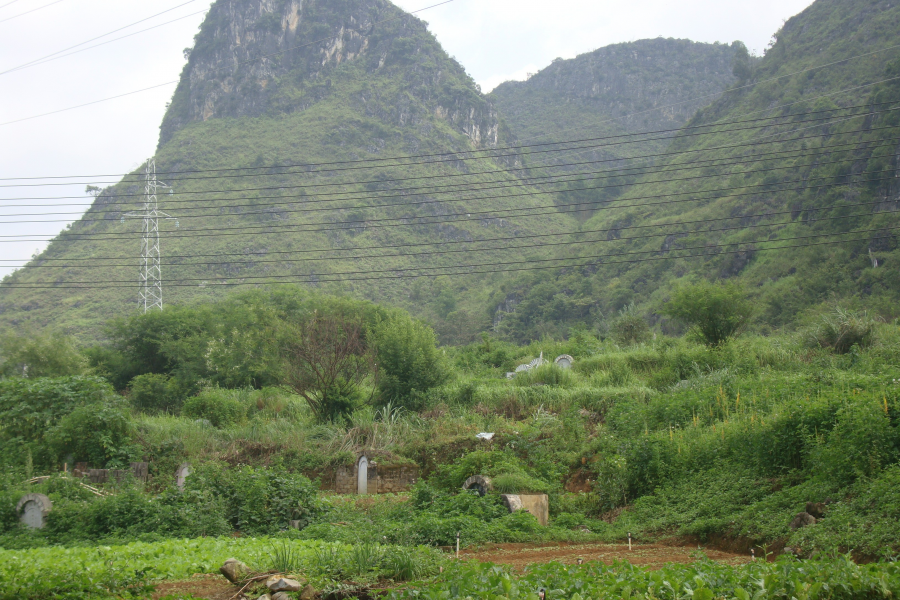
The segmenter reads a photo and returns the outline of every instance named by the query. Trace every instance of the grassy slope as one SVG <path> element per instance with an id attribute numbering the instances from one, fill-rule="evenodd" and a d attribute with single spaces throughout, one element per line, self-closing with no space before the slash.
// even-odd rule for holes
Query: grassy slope
<path id="1" fill-rule="evenodd" d="M 831 119 L 835 123 L 805 122 L 802 112 L 900 100 L 900 89 L 895 81 L 832 94 L 897 76 L 897 49 L 729 92 L 699 113 L 690 125 L 782 115 L 779 127 L 754 126 L 748 130 L 677 139 L 670 148 L 671 156 L 659 162 L 660 168 L 682 169 L 665 175 L 644 175 L 615 201 L 605 204 L 583 228 L 602 232 L 584 235 L 585 245 L 560 254 L 626 262 L 616 265 L 597 265 L 558 274 L 552 283 L 545 276 L 526 278 L 505 287 L 510 295 L 523 302 L 507 320 L 509 334 L 528 338 L 540 335 L 548 323 L 588 321 L 634 300 L 651 312 L 673 281 L 683 277 L 739 278 L 758 291 L 762 321 L 775 326 L 790 322 L 811 307 L 836 297 L 855 301 L 893 317 L 900 283 L 896 269 L 885 267 L 896 263 L 896 213 L 872 215 L 873 210 L 896 210 L 896 188 L 888 182 L 856 183 L 859 179 L 889 177 L 896 166 L 893 154 L 898 140 L 876 141 L 900 136 L 896 112 L 849 120 Z M 755 69 L 751 81 L 763 81 L 894 45 L 900 22 L 900 8 L 879 1 L 820 0 L 788 22 L 778 34 L 778 40 Z M 773 245 L 765 241 L 857 230 L 877 230 L 850 236 L 850 244 L 766 252 L 757 251 Z M 719 219 L 737 217 L 698 225 L 661 227 L 671 222 Z M 755 153 L 793 151 L 786 155 L 760 158 Z M 594 302 L 592 312 L 576 308 L 588 298 Z M 879 259 L 880 268 L 873 268 L 868 249 Z M 741 246 L 707 247 L 738 242 L 758 242 Z M 704 254 L 670 261 L 672 255 Z M 837 151 L 828 147 L 849 142 L 853 144 Z M 610 185 L 614 180 L 598 179 L 594 185 Z M 857 214 L 862 216 L 838 220 L 828 218 Z M 727 145 L 741 145 L 733 149 L 711 149 Z M 636 236 L 642 239 L 626 241 L 616 239 Z M 803 135 L 805 140 L 781 141 Z M 682 200 L 666 204 L 654 204 L 666 200 Z M 706 166 L 691 166 L 704 159 Z M 814 186 L 834 183 L 827 189 Z M 638 226 L 659 228 L 623 229 Z M 805 189 L 777 191 L 801 186 Z"/>

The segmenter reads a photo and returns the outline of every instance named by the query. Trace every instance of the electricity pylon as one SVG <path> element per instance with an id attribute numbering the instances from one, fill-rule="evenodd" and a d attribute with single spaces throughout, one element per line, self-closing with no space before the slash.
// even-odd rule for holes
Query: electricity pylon
<path id="1" fill-rule="evenodd" d="M 169 189 L 171 195 L 172 191 L 170 186 L 157 180 L 156 175 L 155 160 L 152 158 L 148 160 L 145 172 L 145 184 L 144 205 L 141 211 L 124 214 L 122 218 L 123 223 L 126 217 L 143 219 L 142 236 L 139 305 L 145 313 L 155 308 L 163 309 L 162 292 L 162 281 L 160 259 L 159 219 L 175 219 L 178 227 L 177 219 L 158 209 L 157 192 L 159 188 Z"/>

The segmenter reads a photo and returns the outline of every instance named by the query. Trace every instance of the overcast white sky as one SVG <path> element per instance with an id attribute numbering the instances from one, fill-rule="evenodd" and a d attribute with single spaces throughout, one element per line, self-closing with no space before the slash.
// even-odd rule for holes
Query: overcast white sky
<path id="1" fill-rule="evenodd" d="M 457 57 L 486 92 L 507 79 L 519 79 L 546 66 L 556 57 L 568 58 L 613 43 L 662 36 L 708 42 L 741 40 L 760 54 L 783 21 L 811 4 L 811 0 L 586 0 L 456 0 L 450 4 L 419 13 L 449 53 Z M 0 2 L 0 73 L 171 8 L 175 10 L 78 48 L 82 48 L 175 19 L 180 20 L 134 36 L 43 64 L 0 75 L 0 124 L 176 80 L 185 62 L 181 51 L 190 45 L 210 0 L 4 0 Z M 58 175 L 124 173 L 144 161 L 156 148 L 158 127 L 175 85 L 168 86 L 83 108 L 17 123 L 0 125 L 0 178 Z M 42 205 L 83 200 L 12 200 L 22 198 L 83 195 L 85 182 L 75 186 L 19 188 L 0 187 L 0 236 L 54 235 L 78 216 L 12 217 L 13 213 L 76 212 L 84 207 L 42 208 Z M 0 238 L 0 277 L 46 245 L 40 241 L 16 241 Z M 394 0 L 402 8 L 412 11 L 434 4 L 437 0 Z M 63 220 L 49 223 L 9 223 L 32 219 Z M 28 204 L 32 208 L 13 208 L 11 204 Z"/>

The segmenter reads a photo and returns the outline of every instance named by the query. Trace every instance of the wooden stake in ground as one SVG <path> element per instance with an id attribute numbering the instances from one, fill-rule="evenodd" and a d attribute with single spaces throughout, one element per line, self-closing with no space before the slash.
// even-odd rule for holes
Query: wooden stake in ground
<path id="1" fill-rule="evenodd" d="M 460 541 L 460 532 L 457 532 L 456 541 L 456 557 L 457 561 L 459 559 Z"/>
<path id="2" fill-rule="evenodd" d="M 628 546 L 630 552 L 632 549 L 632 537 L 630 531 L 628 534 Z"/>

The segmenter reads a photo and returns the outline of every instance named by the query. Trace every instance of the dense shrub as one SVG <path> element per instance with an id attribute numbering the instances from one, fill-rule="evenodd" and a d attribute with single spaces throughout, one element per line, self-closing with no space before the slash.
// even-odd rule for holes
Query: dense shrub
<path id="1" fill-rule="evenodd" d="M 428 390 L 445 382 L 449 375 L 447 366 L 436 346 L 436 338 L 432 329 L 424 324 L 405 316 L 399 316 L 377 323 L 370 333 L 377 357 L 379 376 L 378 386 L 382 403 L 391 402 L 412 410 L 419 410 L 423 407 Z"/>
<path id="2" fill-rule="evenodd" d="M 753 315 L 753 305 L 746 297 L 744 290 L 737 283 L 715 283 L 703 282 L 697 284 L 684 286 L 675 290 L 670 299 L 662 308 L 662 313 L 680 320 L 694 327 L 705 343 L 712 346 L 719 345 L 740 333 Z"/>
<path id="3" fill-rule="evenodd" d="M 900 429 L 892 425 L 887 409 L 886 400 L 883 407 L 880 402 L 871 401 L 865 402 L 848 403 L 838 411 L 833 429 L 822 437 L 811 451 L 814 472 L 842 484 L 850 484 L 858 478 L 875 476 L 886 466 L 896 462 L 900 454 Z"/>
<path id="4" fill-rule="evenodd" d="M 180 407 L 182 400 L 167 375 L 151 373 L 138 376 L 132 379 L 129 386 L 130 390 L 129 398 L 132 404 L 140 410 L 148 413 L 169 412 L 175 413 Z"/>
<path id="5" fill-rule="evenodd" d="M 187 538 L 228 534 L 232 529 L 223 517 L 223 502 L 210 492 L 168 490 L 157 496 L 151 496 L 133 487 L 127 487 L 119 493 L 99 498 L 77 500 L 71 499 L 56 499 L 45 528 L 41 533 L 47 541 L 55 543 L 74 543 L 79 541 L 106 540 L 157 539 L 167 537 Z"/>
<path id="6" fill-rule="evenodd" d="M 632 303 L 620 310 L 617 317 L 610 326 L 609 332 L 616 343 L 623 346 L 632 345 L 644 342 L 649 341 L 651 337 L 651 333 L 648 325 L 646 321 L 638 312 L 633 302 Z"/>
<path id="7" fill-rule="evenodd" d="M 112 412 L 104 412 L 110 419 L 110 427 L 119 432 L 118 419 L 112 414 L 120 410 L 119 398 L 108 383 L 103 378 L 86 376 L 56 378 L 15 378 L 0 380 L 0 447 L 8 463 L 22 465 L 27 456 L 31 456 L 35 468 L 46 468 L 56 464 L 58 456 L 54 454 L 54 449 L 47 442 L 48 433 L 55 431 L 59 440 L 66 435 L 63 431 L 54 429 L 66 415 L 84 407 L 94 407 L 98 410 L 110 405 Z M 71 431 L 80 427 L 77 423 L 82 418 L 72 418 L 65 430 Z M 113 446 L 124 439 L 116 434 Z M 82 416 L 89 415 L 94 408 L 83 411 Z"/>
<path id="8" fill-rule="evenodd" d="M 81 406 L 62 418 L 56 425 L 50 428 L 46 436 L 47 444 L 57 459 L 71 458 L 70 462 L 86 462 L 96 468 L 110 467 L 115 468 L 125 467 L 139 455 L 139 449 L 132 443 L 133 429 L 124 400 L 113 402 Z"/>
<path id="9" fill-rule="evenodd" d="M 243 421 L 246 417 L 248 408 L 239 398 L 240 392 L 215 388 L 211 388 L 203 391 L 199 394 L 186 400 L 182 408 L 182 414 L 186 417 L 196 419 L 203 419 L 208 421 L 215 427 L 227 427 Z"/>
<path id="10" fill-rule="evenodd" d="M 80 352 L 73 338 L 56 334 L 34 335 L 10 334 L 0 338 L 0 375 L 35 378 L 85 375 L 89 361 Z"/>
<path id="11" fill-rule="evenodd" d="M 223 468 L 213 464 L 207 464 L 197 469 L 187 480 L 186 491 L 210 492 L 223 501 L 225 518 L 233 529 L 248 535 L 265 535 L 288 529 L 289 521 L 297 520 L 303 528 L 324 509 L 317 497 L 317 485 L 302 475 L 278 470 L 245 466 L 238 468 Z"/>

